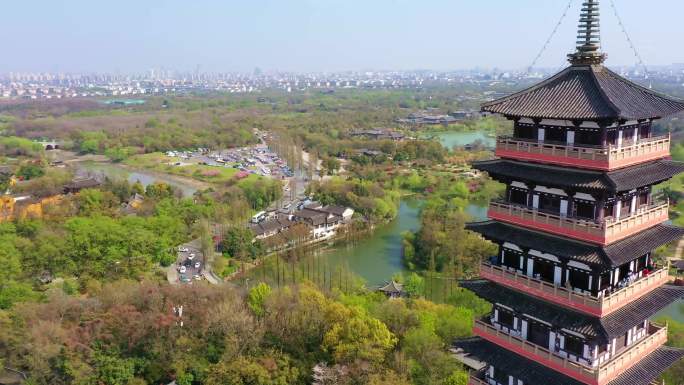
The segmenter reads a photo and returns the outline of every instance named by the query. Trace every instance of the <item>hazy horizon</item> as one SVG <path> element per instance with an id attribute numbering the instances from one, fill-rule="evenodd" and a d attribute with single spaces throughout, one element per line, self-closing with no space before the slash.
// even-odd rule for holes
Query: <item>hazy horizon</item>
<path id="1" fill-rule="evenodd" d="M 14 2 L 4 5 L 6 18 L 0 26 L 0 33 L 7 37 L 0 72 L 140 72 L 162 67 L 182 71 L 231 72 L 251 72 L 256 67 L 269 71 L 304 72 L 329 72 L 375 70 L 451 70 L 475 68 L 524 68 L 530 65 L 568 4 L 566 0 L 473 1 L 469 0 L 375 0 L 368 2 L 357 0 L 311 0 L 195 1 L 191 3 L 178 0 L 152 1 L 141 4 L 131 0 L 104 3 L 81 0 L 67 0 L 62 2 L 34 1 Z M 684 34 L 684 26 L 678 20 L 684 9 L 684 2 L 656 0 L 646 5 L 635 0 L 614 0 L 623 20 L 646 65 L 654 66 L 684 63 L 684 51 L 677 49 L 678 37 Z M 636 60 L 617 22 L 609 1 L 601 2 L 603 50 L 609 54 L 608 66 L 633 66 Z M 573 50 L 581 0 L 575 0 L 557 34 L 536 67 L 557 68 L 564 64 L 566 54 Z"/>

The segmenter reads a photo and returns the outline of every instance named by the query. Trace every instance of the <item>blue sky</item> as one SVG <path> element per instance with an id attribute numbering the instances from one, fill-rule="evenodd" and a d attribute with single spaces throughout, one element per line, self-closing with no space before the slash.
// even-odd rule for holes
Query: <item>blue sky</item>
<path id="1" fill-rule="evenodd" d="M 562 13 L 568 0 L 107 0 L 7 0 L 2 3 L 0 72 L 19 71 L 76 71 L 120 72 L 144 71 L 154 66 L 193 71 L 198 64 L 203 71 L 251 71 L 257 66 L 265 70 L 309 71 L 434 69 L 443 70 L 479 67 L 522 68 L 529 65 Z M 684 0 L 614 0 L 637 48 L 648 65 L 684 63 L 684 52 L 682 48 Z M 604 49 L 609 55 L 609 65 L 635 65 L 635 59 L 615 19 L 609 0 L 602 0 L 602 30 Z M 574 0 L 572 9 L 539 64 L 550 67 L 559 67 L 573 46 L 581 0 Z"/>

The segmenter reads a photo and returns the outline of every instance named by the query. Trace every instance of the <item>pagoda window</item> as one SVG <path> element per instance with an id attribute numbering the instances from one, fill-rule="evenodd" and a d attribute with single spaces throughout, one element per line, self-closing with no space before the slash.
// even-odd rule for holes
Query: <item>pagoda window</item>
<path id="1" fill-rule="evenodd" d="M 537 128 L 531 125 L 526 125 L 516 124 L 514 131 L 514 137 L 521 139 L 537 139 Z"/>
<path id="2" fill-rule="evenodd" d="M 590 272 L 572 268 L 567 269 L 569 273 L 568 275 L 569 283 L 572 288 L 576 288 L 585 291 L 590 291 Z"/>
<path id="3" fill-rule="evenodd" d="M 614 215 L 614 209 L 615 203 L 613 202 L 609 202 L 611 203 L 605 203 L 604 210 L 604 218 L 613 217 Z"/>
<path id="4" fill-rule="evenodd" d="M 631 212 L 630 213 L 632 199 L 631 198 L 625 198 L 621 199 L 619 207 L 620 209 L 619 217 L 621 218 L 629 216 Z"/>
<path id="5" fill-rule="evenodd" d="M 538 259 L 534 259 L 534 276 L 549 282 L 553 282 L 554 278 L 555 264 L 549 261 Z"/>
<path id="6" fill-rule="evenodd" d="M 594 214 L 595 206 L 593 202 L 584 201 L 580 200 L 574 200 L 574 211 L 575 209 L 574 215 L 579 218 L 594 219 Z"/>
<path id="7" fill-rule="evenodd" d="M 597 131 L 589 130 L 578 130 L 575 134 L 575 143 L 578 145 L 600 145 L 600 135 Z"/>
<path id="8" fill-rule="evenodd" d="M 584 350 L 584 341 L 574 336 L 566 335 L 564 341 L 565 346 L 564 349 L 566 352 L 577 357 L 582 357 Z"/>
<path id="9" fill-rule="evenodd" d="M 547 126 L 545 129 L 545 141 L 550 142 L 559 142 L 566 143 L 566 130 L 562 128 L 558 127 L 551 127 Z"/>
<path id="10" fill-rule="evenodd" d="M 509 329 L 515 329 L 514 324 L 514 315 L 510 312 L 503 309 L 498 309 L 498 322 L 500 325 Z"/>
<path id="11" fill-rule="evenodd" d="M 623 129 L 623 145 L 630 145 L 635 143 L 636 141 L 634 135 L 636 131 L 636 126 L 635 128 L 634 126 Z"/>
<path id="12" fill-rule="evenodd" d="M 528 191 L 526 190 L 521 189 L 517 188 L 511 188 L 510 191 L 509 199 L 510 203 L 522 205 L 527 206 L 528 195 Z"/>
<path id="13" fill-rule="evenodd" d="M 561 197 L 559 196 L 547 194 L 543 194 L 540 196 L 539 209 L 557 214 L 561 213 L 560 212 L 561 201 Z"/>
<path id="14" fill-rule="evenodd" d="M 608 131 L 607 136 L 607 144 L 610 145 L 614 146 L 618 145 L 619 135 L 618 130 L 613 129 L 613 130 Z"/>
<path id="15" fill-rule="evenodd" d="M 541 323 L 533 322 L 529 322 L 528 326 L 527 339 L 531 342 L 535 344 L 540 346 L 547 347 L 549 343 L 549 328 Z"/>
<path id="16" fill-rule="evenodd" d="M 502 248 L 501 259 L 502 257 L 501 264 L 504 266 L 517 270 L 520 268 L 520 253 L 514 251 L 506 248 Z"/>
<path id="17" fill-rule="evenodd" d="M 611 275 L 610 271 L 606 272 L 605 272 L 600 276 L 598 290 L 601 291 L 605 290 L 609 288 L 611 283 L 610 281 L 611 277 Z"/>
<path id="18" fill-rule="evenodd" d="M 639 129 L 639 136 L 641 139 L 645 139 L 650 137 L 651 135 L 651 125 L 647 123 L 648 124 L 642 124 Z"/>

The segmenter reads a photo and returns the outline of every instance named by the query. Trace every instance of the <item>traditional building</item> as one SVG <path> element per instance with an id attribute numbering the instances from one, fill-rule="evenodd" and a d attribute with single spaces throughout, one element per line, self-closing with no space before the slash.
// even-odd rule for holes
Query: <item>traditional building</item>
<path id="1" fill-rule="evenodd" d="M 684 171 L 684 164 L 670 161 L 670 136 L 654 136 L 652 121 L 684 110 L 684 102 L 657 93 L 620 77 L 603 65 L 605 56 L 600 50 L 598 0 L 586 0 L 582 6 L 577 51 L 569 56 L 570 66 L 551 78 L 518 93 L 484 104 L 481 110 L 502 115 L 514 122 L 513 136 L 497 138 L 496 159 L 477 163 L 473 166 L 507 186 L 503 198 L 490 204 L 488 221 L 468 224 L 468 228 L 499 245 L 498 254 L 481 263 L 481 280 L 462 282 L 463 286 L 494 305 L 490 315 L 475 321 L 474 338 L 455 343 L 454 352 L 472 370 L 470 385 L 649 385 L 668 367 L 684 356 L 684 350 L 665 347 L 667 328 L 650 320 L 658 311 L 684 296 L 684 287 L 671 285 L 667 266 L 654 260 L 652 250 L 684 236 L 684 229 L 668 225 L 668 201 L 653 194 L 653 186 Z"/>

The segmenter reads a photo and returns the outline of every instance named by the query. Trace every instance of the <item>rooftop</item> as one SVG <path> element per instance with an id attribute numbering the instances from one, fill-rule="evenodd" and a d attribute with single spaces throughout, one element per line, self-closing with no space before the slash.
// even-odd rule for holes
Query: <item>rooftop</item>
<path id="1" fill-rule="evenodd" d="M 487 280 L 461 281 L 461 287 L 470 290 L 488 302 L 501 304 L 514 309 L 518 312 L 532 315 L 557 327 L 562 327 L 603 343 L 607 343 L 609 339 L 616 338 L 623 335 L 631 328 L 654 315 L 659 311 L 678 299 L 684 297 L 684 287 L 665 285 L 638 299 L 616 311 L 604 317 L 592 316 L 570 310 L 520 293 Z"/>
<path id="2" fill-rule="evenodd" d="M 486 239 L 510 242 L 524 248 L 530 248 L 549 253 L 562 258 L 570 259 L 601 267 L 616 267 L 635 259 L 658 247 L 679 239 L 684 235 L 684 228 L 660 224 L 632 236 L 605 246 L 599 246 L 522 228 L 517 226 L 496 221 L 485 221 L 466 224 L 466 229 L 482 234 Z"/>
<path id="3" fill-rule="evenodd" d="M 486 171 L 494 178 L 530 181 L 549 186 L 582 190 L 606 191 L 614 193 L 631 190 L 640 187 L 660 183 L 684 171 L 684 163 L 665 160 L 660 160 L 624 168 L 608 172 L 593 171 L 530 163 L 504 159 L 495 159 L 486 161 L 474 162 L 473 167 L 481 171 Z"/>
<path id="4" fill-rule="evenodd" d="M 498 346 L 479 337 L 474 337 L 454 342 L 453 350 L 460 358 L 464 357 L 472 361 L 485 362 L 521 380 L 526 384 L 580 385 L 584 385 L 578 381 Z M 670 347 L 660 347 L 652 353 L 643 358 L 640 362 L 606 385 L 647 385 L 660 376 L 660 374 L 684 356 L 684 350 Z"/>

